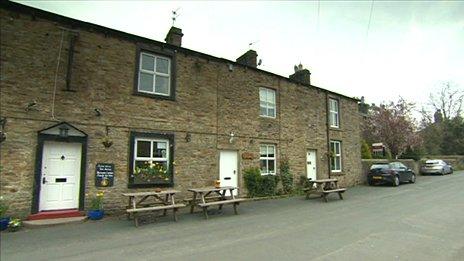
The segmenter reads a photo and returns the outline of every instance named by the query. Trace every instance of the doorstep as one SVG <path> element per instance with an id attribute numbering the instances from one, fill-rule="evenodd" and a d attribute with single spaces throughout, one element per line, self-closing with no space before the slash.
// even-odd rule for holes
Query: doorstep
<path id="1" fill-rule="evenodd" d="M 79 217 L 85 216 L 86 215 L 82 212 L 81 212 L 76 209 L 70 209 L 66 210 L 46 211 L 44 211 L 34 214 L 29 215 L 27 219 L 29 221 L 37 220 L 56 219 L 62 218 Z"/>
<path id="2" fill-rule="evenodd" d="M 73 217 L 55 218 L 49 219 L 29 220 L 23 221 L 23 225 L 27 228 L 31 228 L 46 227 L 58 225 L 68 224 L 77 223 L 82 223 L 86 221 L 87 220 L 87 216 L 79 216 L 77 217 Z"/>

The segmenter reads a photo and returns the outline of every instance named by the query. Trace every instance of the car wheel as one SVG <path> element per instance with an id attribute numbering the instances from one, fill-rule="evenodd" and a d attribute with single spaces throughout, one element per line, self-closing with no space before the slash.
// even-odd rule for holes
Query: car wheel
<path id="1" fill-rule="evenodd" d="M 450 174 L 453 174 L 453 169 L 451 168 L 450 170 Z"/>
<path id="2" fill-rule="evenodd" d="M 416 175 L 414 174 L 412 174 L 411 179 L 408 181 L 411 183 L 415 183 L 416 177 Z"/>
<path id="3" fill-rule="evenodd" d="M 395 187 L 400 185 L 400 181 L 398 176 L 395 176 L 393 180 L 393 186 L 395 186 Z"/>
<path id="4" fill-rule="evenodd" d="M 445 170 L 443 168 L 440 174 L 443 176 L 445 175 Z"/>
<path id="5" fill-rule="evenodd" d="M 373 186 L 374 184 L 373 180 L 372 179 L 368 179 L 368 184 L 369 186 Z"/>

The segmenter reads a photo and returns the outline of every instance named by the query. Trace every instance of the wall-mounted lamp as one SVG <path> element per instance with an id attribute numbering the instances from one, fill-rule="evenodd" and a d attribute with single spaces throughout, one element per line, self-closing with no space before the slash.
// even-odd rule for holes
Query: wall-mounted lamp
<path id="1" fill-rule="evenodd" d="M 6 118 L 0 118 L 0 143 L 4 141 L 5 140 L 6 140 L 5 126 L 6 124 Z"/>
<path id="2" fill-rule="evenodd" d="M 59 136 L 63 138 L 69 137 L 68 136 L 69 128 L 65 126 L 61 126 L 59 129 Z"/>
<path id="3" fill-rule="evenodd" d="M 102 115 L 101 111 L 97 108 L 95 108 L 94 111 L 96 116 L 99 117 Z"/>
<path id="4" fill-rule="evenodd" d="M 191 140 L 191 133 L 187 132 L 185 137 L 185 141 L 188 142 L 192 141 Z"/>
<path id="5" fill-rule="evenodd" d="M 106 134 L 104 138 L 102 140 L 102 144 L 103 144 L 105 148 L 107 148 L 111 147 L 113 143 L 109 136 L 109 126 L 106 126 Z"/>
<path id="6" fill-rule="evenodd" d="M 26 108 L 25 109 L 26 111 L 30 111 L 31 110 L 36 108 L 34 107 L 38 104 L 37 103 L 35 100 L 27 104 Z"/>
<path id="7" fill-rule="evenodd" d="M 229 142 L 230 143 L 232 143 L 234 140 L 235 135 L 234 132 L 230 132 L 229 137 L 230 135 Z"/>

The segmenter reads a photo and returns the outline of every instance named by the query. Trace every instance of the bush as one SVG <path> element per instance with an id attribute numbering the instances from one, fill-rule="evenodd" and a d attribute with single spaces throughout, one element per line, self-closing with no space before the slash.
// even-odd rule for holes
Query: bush
<path id="1" fill-rule="evenodd" d="M 245 185 L 248 191 L 248 197 L 265 196 L 271 196 L 276 194 L 277 185 L 278 179 L 275 175 L 266 175 L 262 176 L 259 168 L 249 168 L 244 170 L 244 177 Z"/>
<path id="2" fill-rule="evenodd" d="M 6 215 L 6 213 L 9 207 L 7 203 L 4 199 L 3 196 L 0 196 L 0 218 L 4 218 Z"/>
<path id="3" fill-rule="evenodd" d="M 362 140 L 361 149 L 361 153 L 362 159 L 372 159 L 372 156 L 371 151 L 369 147 L 369 146 L 365 140 Z"/>
<path id="4" fill-rule="evenodd" d="M 244 177 L 245 185 L 248 191 L 248 195 L 249 197 L 253 197 L 257 195 L 258 191 L 259 183 L 260 176 L 261 176 L 259 168 L 249 168 L 244 170 Z"/>
<path id="5" fill-rule="evenodd" d="M 290 167 L 289 164 L 288 159 L 284 157 L 281 161 L 280 164 L 280 175 L 284 194 L 288 194 L 292 193 L 293 189 L 293 176 L 290 171 Z"/>
<path id="6" fill-rule="evenodd" d="M 259 191 L 258 195 L 261 196 L 272 196 L 276 195 L 276 192 L 278 180 L 277 176 L 273 175 L 263 175 L 265 176 L 260 176 L 259 183 L 258 181 L 259 187 Z"/>
<path id="7" fill-rule="evenodd" d="M 413 149 L 409 146 L 406 150 L 399 158 L 402 159 L 415 159 L 413 160 L 418 161 L 420 160 L 422 156 L 422 151 L 421 153 L 420 149 Z"/>

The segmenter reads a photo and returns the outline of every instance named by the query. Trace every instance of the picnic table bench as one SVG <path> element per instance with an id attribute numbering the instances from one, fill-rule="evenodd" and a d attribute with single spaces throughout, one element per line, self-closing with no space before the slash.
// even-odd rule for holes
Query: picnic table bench
<path id="1" fill-rule="evenodd" d="M 158 192 L 153 191 L 147 192 L 140 192 L 122 193 L 122 195 L 128 197 L 128 205 L 126 209 L 127 215 L 129 219 L 133 218 L 135 226 L 138 227 L 138 223 L 139 213 L 155 211 L 163 211 L 163 216 L 166 216 L 167 210 L 172 209 L 173 211 L 173 216 L 175 221 L 179 220 L 178 219 L 177 214 L 178 209 L 187 206 L 181 203 L 176 203 L 174 196 L 180 191 L 174 190 L 168 190 L 164 191 Z"/>
<path id="2" fill-rule="evenodd" d="M 308 199 L 311 194 L 317 194 L 324 198 L 325 202 L 329 202 L 328 201 L 327 195 L 331 193 L 338 193 L 340 199 L 343 200 L 343 196 L 342 195 L 346 190 L 346 188 L 340 188 L 338 184 L 338 180 L 334 178 L 330 178 L 332 179 L 325 179 L 315 180 L 309 179 L 308 182 L 308 187 L 304 188 L 304 190 L 306 193 L 306 199 Z"/>
<path id="3" fill-rule="evenodd" d="M 193 197 L 190 202 L 191 202 L 191 206 L 190 213 L 193 213 L 196 206 L 202 209 L 206 220 L 208 217 L 207 209 L 211 206 L 218 205 L 220 211 L 223 205 L 232 204 L 234 209 L 234 213 L 238 215 L 237 206 L 242 202 L 246 200 L 242 198 L 235 198 L 233 191 L 239 188 L 226 185 L 225 187 L 213 187 L 197 188 L 187 189 L 191 192 L 193 192 Z M 230 196 L 226 196 L 227 192 L 230 192 Z"/>

